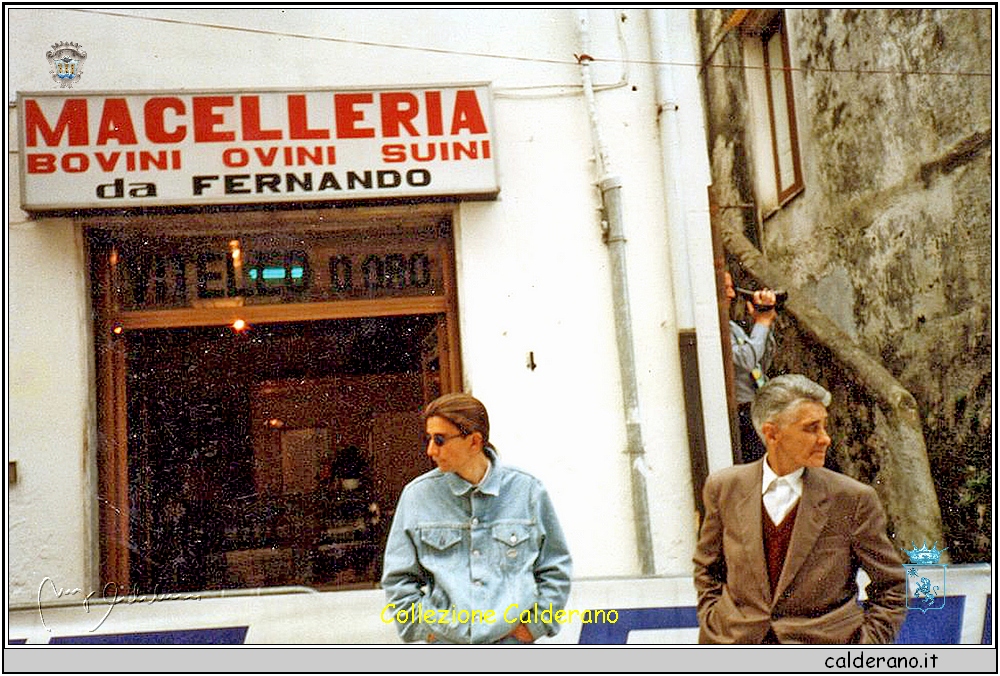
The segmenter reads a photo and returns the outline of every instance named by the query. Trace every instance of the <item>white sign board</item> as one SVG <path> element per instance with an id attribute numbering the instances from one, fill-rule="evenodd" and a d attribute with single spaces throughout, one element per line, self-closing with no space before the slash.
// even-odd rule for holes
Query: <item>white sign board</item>
<path id="1" fill-rule="evenodd" d="M 488 84 L 471 84 L 399 89 L 109 92 L 79 94 L 57 93 L 18 93 L 22 202 L 24 210 L 99 208 L 135 208 L 174 205 L 234 204 L 453 196 L 494 197 L 499 190 L 495 165 L 491 95 Z"/>

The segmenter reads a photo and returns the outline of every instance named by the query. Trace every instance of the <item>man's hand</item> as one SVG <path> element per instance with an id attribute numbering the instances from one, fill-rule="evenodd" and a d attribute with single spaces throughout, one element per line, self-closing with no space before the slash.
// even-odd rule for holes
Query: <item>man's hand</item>
<path id="1" fill-rule="evenodd" d="M 755 323 L 761 324 L 766 327 L 770 327 L 777 317 L 776 304 L 777 301 L 775 291 L 765 288 L 754 292 L 753 301 L 747 301 L 747 310 Z"/>

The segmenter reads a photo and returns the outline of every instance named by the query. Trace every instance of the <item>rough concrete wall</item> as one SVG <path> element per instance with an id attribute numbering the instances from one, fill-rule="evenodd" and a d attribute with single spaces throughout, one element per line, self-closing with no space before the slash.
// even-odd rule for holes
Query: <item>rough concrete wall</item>
<path id="1" fill-rule="evenodd" d="M 924 443 L 917 425 L 907 425 L 868 388 L 864 387 L 856 374 L 834 355 L 830 348 L 802 329 L 795 317 L 785 313 L 778 324 L 778 350 L 773 367 L 773 373 L 804 373 L 831 391 L 833 403 L 829 410 L 828 426 L 834 441 L 825 466 L 855 478 L 875 488 L 887 512 L 889 533 L 901 547 L 928 537 L 928 545 L 942 532 L 940 512 L 934 513 L 940 506 L 916 494 L 920 490 L 907 474 L 915 459 L 903 457 L 905 451 L 924 452 Z M 931 516 L 923 518 L 915 518 L 918 512 Z M 921 469 L 926 473 L 926 461 Z"/>
<path id="2" fill-rule="evenodd" d="M 794 290 L 805 295 L 871 355 L 879 359 L 917 400 L 952 561 L 990 561 L 991 369 L 992 334 L 991 265 L 991 18 L 989 10 L 809 10 L 786 10 L 792 65 L 797 68 L 794 85 L 806 190 L 760 226 L 760 242 L 769 262 L 787 275 Z M 749 164 L 743 156 L 749 151 L 743 74 L 737 68 L 706 68 L 706 92 L 715 190 L 723 204 L 753 203 Z M 878 410 L 857 400 L 851 415 L 834 414 L 840 437 L 835 459 L 848 473 L 877 482 L 873 461 L 878 449 L 861 450 L 857 440 L 873 445 L 872 419 Z M 727 9 L 701 13 L 703 51 L 715 48 L 714 65 L 741 63 L 740 40 L 734 32 L 719 40 Z M 774 368 L 786 371 L 836 368 L 822 360 L 821 350 L 790 330 Z"/>

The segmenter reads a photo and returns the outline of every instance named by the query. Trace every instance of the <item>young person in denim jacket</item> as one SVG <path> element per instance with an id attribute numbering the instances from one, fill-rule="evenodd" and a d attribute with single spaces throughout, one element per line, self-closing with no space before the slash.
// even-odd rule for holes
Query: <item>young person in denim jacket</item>
<path id="1" fill-rule="evenodd" d="M 458 393 L 441 396 L 426 407 L 423 416 L 428 441 L 426 451 L 438 466 L 407 484 L 400 497 L 386 545 L 382 583 L 388 602 L 382 618 L 391 617 L 404 640 L 450 643 L 531 643 L 540 636 L 553 635 L 560 629 L 555 614 L 564 608 L 570 589 L 571 558 L 552 504 L 541 482 L 526 472 L 502 464 L 489 440 L 489 420 L 484 404 L 468 394 Z"/>

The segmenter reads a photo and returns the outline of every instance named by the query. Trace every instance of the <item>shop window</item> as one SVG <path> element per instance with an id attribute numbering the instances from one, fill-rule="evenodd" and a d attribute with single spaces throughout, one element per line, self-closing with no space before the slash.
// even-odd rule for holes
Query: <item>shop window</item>
<path id="1" fill-rule="evenodd" d="M 794 101 L 793 81 L 788 39 L 783 10 L 746 10 L 740 25 L 744 41 L 745 68 L 751 115 L 751 131 L 754 147 L 753 159 L 759 212 L 765 219 L 804 189 Z"/>
<path id="2" fill-rule="evenodd" d="M 421 450 L 420 410 L 423 404 L 420 341 L 436 329 L 437 317 L 426 316 L 272 324 L 237 332 L 227 328 L 148 329 L 129 332 L 126 359 L 129 439 L 130 537 L 135 548 L 129 577 L 142 589 L 185 590 L 284 585 L 339 586 L 377 581 L 387 520 L 405 481 L 433 467 Z"/>
<path id="3" fill-rule="evenodd" d="M 435 222 L 427 227 L 230 234 L 151 235 L 97 227 L 88 233 L 97 319 L 101 461 L 103 578 L 146 593 L 304 585 L 329 589 L 373 586 L 379 578 L 385 536 L 402 486 L 434 465 L 423 452 L 420 410 L 429 399 L 458 385 L 450 230 Z"/>

